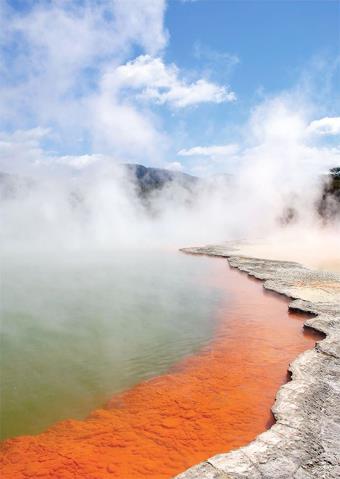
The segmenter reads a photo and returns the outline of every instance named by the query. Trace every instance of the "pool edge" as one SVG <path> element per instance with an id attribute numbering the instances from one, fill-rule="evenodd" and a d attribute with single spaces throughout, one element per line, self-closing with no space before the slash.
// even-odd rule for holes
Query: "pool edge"
<path id="1" fill-rule="evenodd" d="M 307 327 L 312 328 L 324 334 L 326 338 L 317 342 L 314 348 L 301 353 L 289 366 L 291 380 L 279 389 L 272 409 L 276 422 L 270 429 L 262 433 L 249 444 L 233 451 L 215 456 L 177 475 L 175 479 L 279 479 L 291 478 L 298 479 L 340 478 L 340 380 L 340 274 L 311 270 L 295 262 L 260 259 L 242 255 L 242 244 L 230 242 L 224 244 L 180 249 L 185 253 L 222 257 L 226 258 L 230 265 L 264 282 L 264 288 L 286 296 L 293 300 L 288 304 L 289 309 L 313 314 L 303 323 Z"/>

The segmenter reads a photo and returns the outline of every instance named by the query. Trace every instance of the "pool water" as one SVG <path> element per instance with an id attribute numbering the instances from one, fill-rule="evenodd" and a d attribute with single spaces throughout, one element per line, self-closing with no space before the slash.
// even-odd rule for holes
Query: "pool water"
<path id="1" fill-rule="evenodd" d="M 121 303 L 123 297 L 131 298 L 133 304 L 144 305 L 141 323 L 135 343 L 138 347 L 139 356 L 130 353 L 125 374 L 126 386 L 117 380 L 121 392 L 102 394 L 102 398 L 112 396 L 105 406 L 98 407 L 84 420 L 74 420 L 71 413 L 41 434 L 14 438 L 3 441 L 0 465 L 2 479 L 46 478 L 63 479 L 167 479 L 210 456 L 245 445 L 273 423 L 271 410 L 277 390 L 287 379 L 287 365 L 301 352 L 313 346 L 320 336 L 311 330 L 303 330 L 303 316 L 288 312 L 288 299 L 263 289 L 262 283 L 228 267 L 226 260 L 221 259 L 163 254 L 156 261 L 136 258 L 118 270 L 122 276 L 117 287 L 121 297 L 111 290 L 109 303 Z M 73 399 L 75 413 L 83 390 L 89 396 L 100 387 L 101 378 L 106 378 L 107 389 L 123 372 L 115 370 L 115 360 L 105 361 L 111 355 L 103 352 L 128 339 L 123 330 L 133 326 L 128 323 L 129 313 L 120 329 L 120 337 L 102 339 L 104 349 L 97 345 L 97 328 L 93 323 L 88 334 L 83 321 L 76 321 L 77 327 L 64 326 L 64 338 L 70 328 L 74 338 L 81 337 L 81 330 L 87 339 L 84 356 L 88 358 L 81 369 L 81 357 L 74 358 L 75 352 L 80 353 L 70 341 L 67 346 L 55 335 L 68 361 L 63 363 L 62 355 L 57 356 L 65 368 L 63 372 L 69 381 L 63 385 L 63 375 L 54 376 L 50 383 L 59 383 L 67 398 L 67 388 L 76 389 Z M 45 397 L 40 408 L 53 408 L 53 401 Z M 131 350 L 125 345 L 116 346 L 122 357 Z M 98 380 L 84 381 L 88 377 L 96 377 L 92 362 L 98 366 Z M 89 282 L 99 293 L 98 280 Z M 93 295 L 90 286 L 81 297 Z M 145 284 L 131 280 L 130 276 L 145 280 Z M 79 283 L 90 281 L 79 273 Z M 130 284 L 135 284 L 135 292 L 131 294 Z M 37 376 L 31 374 L 29 378 L 37 382 Z M 32 412 L 28 410 L 23 416 L 29 417 Z M 156 319 L 148 323 L 153 313 Z M 142 341 L 146 347 L 139 349 Z M 67 415 L 67 406 L 62 413 Z M 146 290 L 150 296 L 144 298 Z"/>
<path id="2" fill-rule="evenodd" d="M 3 257 L 1 263 L 1 330 L 2 334 L 1 357 L 1 438 L 37 433 L 59 420 L 67 418 L 84 418 L 93 409 L 102 405 L 115 393 L 126 389 L 141 381 L 161 374 L 181 358 L 196 351 L 212 337 L 216 322 L 216 311 L 225 293 L 216 285 L 207 286 L 207 280 L 215 266 L 208 258 L 195 258 L 176 252 L 122 252 L 105 255 L 94 254 L 65 256 L 27 255 Z"/>

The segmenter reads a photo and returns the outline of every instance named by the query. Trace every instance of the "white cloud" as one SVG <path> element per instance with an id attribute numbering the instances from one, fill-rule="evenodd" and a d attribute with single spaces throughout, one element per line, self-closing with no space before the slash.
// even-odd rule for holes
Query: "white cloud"
<path id="1" fill-rule="evenodd" d="M 203 60 L 206 65 L 214 71 L 218 70 L 222 70 L 224 75 L 231 73 L 234 67 L 240 63 L 240 58 L 236 54 L 225 51 L 219 51 L 212 48 L 204 44 L 197 40 L 194 45 L 194 56 L 199 60 Z"/>
<path id="2" fill-rule="evenodd" d="M 166 4 L 164 0 L 132 0 L 128 2 L 117 0 L 105 0 L 98 2 L 35 2 L 23 11 L 13 9 L 9 3 L 1 3 L 0 34 L 0 127 L 27 130 L 36 125 L 48 126 L 62 138 L 64 149 L 74 149 L 74 138 L 80 138 L 89 152 L 96 146 L 97 151 L 124 154 L 140 152 L 142 156 L 146 150 L 151 150 L 147 142 L 152 142 L 160 136 L 155 119 L 133 102 L 122 102 L 118 91 L 109 95 L 103 84 L 103 76 L 108 69 L 114 69 L 131 55 L 135 46 L 153 55 L 161 52 L 167 41 L 167 35 L 163 23 Z"/>
<path id="3" fill-rule="evenodd" d="M 97 91 L 85 99 L 86 105 L 86 109 L 88 113 L 87 122 L 95 151 L 100 151 L 106 153 L 110 153 L 113 147 L 116 155 L 120 155 L 123 161 L 130 156 L 135 160 L 138 156 L 143 157 L 143 161 L 162 152 L 167 143 L 165 135 L 160 132 L 158 127 L 156 118 L 146 109 L 135 104 L 134 97 L 124 97 L 121 92 L 117 81 L 115 77 L 115 70 L 103 74 L 98 84 Z"/>
<path id="4" fill-rule="evenodd" d="M 321 128 L 319 121 L 310 122 L 309 111 L 306 107 L 304 101 L 297 102 L 295 95 L 285 94 L 266 100 L 253 109 L 249 118 L 241 130 L 243 140 L 240 145 L 232 144 L 205 146 L 197 146 L 179 151 L 177 155 L 186 157 L 191 171 L 195 174 L 209 174 L 225 172 L 241 173 L 242 181 L 247 175 L 247 181 L 252 182 L 260 189 L 262 184 L 266 184 L 266 191 L 268 197 L 276 194 L 276 190 L 294 189 L 303 191 L 302 185 L 304 181 L 308 182 L 310 178 L 318 178 L 320 174 L 328 171 L 330 167 L 338 165 L 340 161 L 340 149 L 324 142 L 315 144 L 314 137 L 306 133 L 312 124 L 317 132 Z M 321 121 L 322 129 L 326 123 L 328 132 L 332 124 L 331 131 L 335 134 L 337 127 L 336 117 L 329 121 Z M 271 183 L 273 187 L 269 193 Z"/>
<path id="5" fill-rule="evenodd" d="M 8 133 L 0 132 L 0 172 L 17 173 L 21 175 L 36 176 L 42 176 L 46 174 L 50 174 L 52 169 L 54 174 L 61 174 L 66 171 L 81 170 L 95 164 L 110 162 L 111 158 L 105 155 L 97 154 L 71 155 L 58 155 L 54 152 L 48 151 L 43 147 L 43 142 L 47 140 L 52 133 L 49 129 L 35 128 L 28 130 L 18 130 L 12 133 Z"/>
<path id="6" fill-rule="evenodd" d="M 65 157 L 65 161 L 71 161 L 71 154 L 75 151 L 94 152 L 116 157 L 120 161 L 130 160 L 147 162 L 152 158 L 161 159 L 169 141 L 161 131 L 159 118 L 147 108 L 150 102 L 169 105 L 176 108 L 207 102 L 219 103 L 232 100 L 236 97 L 227 87 L 218 85 L 202 78 L 191 81 L 184 79 L 175 64 L 165 65 L 160 56 L 167 42 L 167 33 L 164 27 L 165 0 L 133 0 L 126 2 L 119 0 L 104 0 L 100 2 L 86 2 L 75 5 L 71 2 L 32 3 L 26 10 L 15 10 L 9 2 L 1 2 L 0 36 L 0 129 L 31 130 L 37 124 L 54 132 L 48 139 L 49 147 L 59 150 L 58 141 L 62 141 L 62 149 L 70 154 Z M 136 45 L 144 54 L 126 63 Z M 89 160 L 83 155 L 77 162 L 78 168 Z"/>
<path id="7" fill-rule="evenodd" d="M 329 135 L 340 135 L 340 117 L 324 117 L 324 118 L 317 120 L 312 121 L 307 128 L 307 132 L 313 134 L 322 135 L 320 136 Z"/>
<path id="8" fill-rule="evenodd" d="M 234 143 L 229 144 L 204 146 L 196 146 L 189 149 L 183 149 L 177 152 L 177 155 L 187 157 L 186 163 L 191 174 L 199 176 L 207 176 L 224 173 L 229 173 L 235 169 L 235 167 L 239 161 L 240 155 L 240 146 Z"/>
<path id="9" fill-rule="evenodd" d="M 238 144 L 228 144 L 226 145 L 204 146 L 198 146 L 188 149 L 183 149 L 178 152 L 178 155 L 183 156 L 225 156 L 232 155 L 236 154 L 239 148 Z"/>
<path id="10" fill-rule="evenodd" d="M 173 171 L 183 171 L 184 169 L 183 165 L 179 162 L 177 161 L 173 161 L 175 162 L 170 162 L 166 164 L 166 169 Z"/>
<path id="11" fill-rule="evenodd" d="M 69 100 L 75 94 L 79 100 L 98 78 L 104 65 L 121 63 L 130 52 L 133 45 L 138 45 L 150 53 L 156 53 L 164 47 L 166 42 L 166 34 L 163 28 L 164 0 L 147 0 L 142 2 L 136 1 L 106 1 L 73 5 L 72 2 L 38 3 L 25 13 L 16 12 L 8 7 L 0 20 L 2 56 L 3 68 L 8 72 L 8 83 L 4 77 L 1 83 L 3 89 L 2 104 L 10 118 L 13 113 L 18 113 L 16 120 L 22 119 L 23 114 L 34 114 L 38 121 L 65 118 L 65 105 L 74 110 L 75 104 Z M 58 104 L 62 105 L 61 112 L 58 111 Z M 11 47 L 16 54 L 12 58 Z"/>
<path id="12" fill-rule="evenodd" d="M 301 142 L 304 140 L 306 124 L 306 113 L 303 107 L 297 103 L 294 106 L 294 100 L 284 94 L 275 97 L 267 99 L 258 105 L 253 111 L 246 127 L 249 131 L 247 138 L 249 142 L 260 143 L 272 143 L 281 146 L 292 143 Z"/>
<path id="13" fill-rule="evenodd" d="M 98 154 L 86 154 L 82 155 L 64 155 L 56 158 L 56 162 L 62 165 L 69 166 L 78 170 L 80 170 L 92 165 L 101 161 L 105 161 L 107 159 L 104 155 Z"/>
<path id="14" fill-rule="evenodd" d="M 160 104 L 168 104 L 173 107 L 177 108 L 181 108 L 201 103 L 210 102 L 215 103 L 230 102 L 236 100 L 236 95 L 226 86 L 219 85 L 211 82 L 205 79 L 199 79 L 194 82 L 189 82 L 184 79 L 180 78 L 180 73 L 176 65 L 172 64 L 168 65 L 164 64 L 161 58 L 148 55 L 141 55 L 132 61 L 118 67 L 110 76 L 112 84 L 119 88 L 129 88 L 140 90 L 139 96 L 146 100 L 150 100 Z"/>
<path id="15" fill-rule="evenodd" d="M 48 134 L 50 130 L 41 128 L 36 128 L 25 131 L 19 130 L 12 133 L 8 133 L 0 132 L 0 172 L 19 172 L 22 174 L 27 174 L 32 166 L 34 167 L 44 161 L 46 155 L 41 145 L 41 143 Z"/>

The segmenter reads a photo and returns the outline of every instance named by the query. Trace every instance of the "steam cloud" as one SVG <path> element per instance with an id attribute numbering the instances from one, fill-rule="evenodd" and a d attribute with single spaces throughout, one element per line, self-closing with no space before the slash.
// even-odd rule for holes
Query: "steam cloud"
<path id="1" fill-rule="evenodd" d="M 331 238 L 332 245 L 339 232 L 339 221 L 335 218 L 326 225 L 318 213 L 316 205 L 321 196 L 325 178 L 322 174 L 340 162 L 339 150 L 315 145 L 304 112 L 291 109 L 286 99 L 280 97 L 260 104 L 245 126 L 247 141 L 234 156 L 238 166 L 233 177 L 215 176 L 201 180 L 190 186 L 176 179 L 153 191 L 142 201 L 137 193 L 138 187 L 135 179 L 123 168 L 104 155 L 91 155 L 51 158 L 41 158 L 35 169 L 40 175 L 33 177 L 17 176 L 15 192 L 1 200 L 1 243 L 4 249 L 55 250 L 84 251 L 90 249 L 114 251 L 120 248 L 155 248 L 176 247 L 235 239 L 271 238 L 277 242 L 283 237 L 298 240 L 316 237 Z M 38 147 L 31 144 L 33 151 L 24 153 L 38 155 Z"/>
<path id="2" fill-rule="evenodd" d="M 0 46 L 2 54 L 1 70 L 5 72 L 0 81 L 0 128 L 4 133 L 0 133 L 0 172 L 16 175 L 10 180 L 4 174 L 1 178 L 3 195 L 1 199 L 0 238 L 2 251 L 85 251 L 89 249 L 115 251 L 120 248 L 167 248 L 244 238 L 251 240 L 261 237 L 278 242 L 279 238 L 298 238 L 306 244 L 313 237 L 332 238 L 329 243 L 337 244 L 339 221 L 336 217 L 326 225 L 316 208 L 324 186 L 322 176 L 331 167 L 340 165 L 340 150 L 336 141 L 324 143 L 325 136 L 337 138 L 339 134 L 339 117 L 319 115 L 321 109 L 306 101 L 300 89 L 265 100 L 254 109 L 240 133 L 240 139 L 220 145 L 179 145 L 178 157 L 167 163 L 171 142 L 152 106 L 156 104 L 175 112 L 203 103 L 231 103 L 238 97 L 227 85 L 221 85 L 201 76 L 189 78 L 174 64 L 166 64 L 163 55 L 169 36 L 164 26 L 165 0 L 126 1 L 103 2 L 40 2 L 18 12 L 8 1 L 1 4 L 1 23 Z M 179 171 L 187 170 L 207 177 L 189 186 L 175 179 L 141 199 L 138 194 L 138 186 L 125 169 L 118 166 L 125 162 L 151 164 Z M 222 171 L 232 172 L 232 177 L 210 175 Z M 54 154 L 54 149 L 68 154 Z M 233 65 L 239 60 L 229 59 Z M 320 104 L 322 91 L 318 89 Z"/>

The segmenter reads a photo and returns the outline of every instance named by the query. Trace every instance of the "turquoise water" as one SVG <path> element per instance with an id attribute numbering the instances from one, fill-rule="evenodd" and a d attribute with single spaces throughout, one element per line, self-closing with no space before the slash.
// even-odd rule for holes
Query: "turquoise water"
<path id="1" fill-rule="evenodd" d="M 128 388 L 141 381 L 162 373 L 181 358 L 197 350 L 210 339 L 214 332 L 216 312 L 224 293 L 209 281 L 214 271 L 214 262 L 209 258 L 188 256 L 178 252 L 156 252 L 122 253 L 112 255 L 74 255 L 55 257 L 51 255 L 25 255 L 7 256 L 1 259 L 1 330 L 2 334 L 1 355 L 1 438 L 23 434 L 37 433 L 59 420 L 67 418 L 84 418 L 92 410 L 103 405 L 113 394 Z"/>

